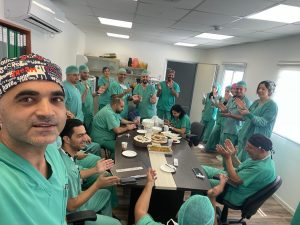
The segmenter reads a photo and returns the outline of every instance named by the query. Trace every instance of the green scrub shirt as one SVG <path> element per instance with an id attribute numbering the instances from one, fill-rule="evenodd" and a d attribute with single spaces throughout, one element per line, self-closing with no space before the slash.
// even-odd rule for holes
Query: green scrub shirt
<path id="1" fill-rule="evenodd" d="M 75 117 L 83 122 L 84 121 L 84 117 L 82 109 L 82 102 L 81 95 L 78 89 L 68 81 L 64 81 L 63 84 L 64 89 L 65 93 L 65 105 L 67 109 L 68 110 L 73 113 Z"/>
<path id="2" fill-rule="evenodd" d="M 262 105 L 259 105 L 259 100 L 257 100 L 250 106 L 249 110 L 249 114 L 244 116 L 245 121 L 242 127 L 239 132 L 238 139 L 238 157 L 240 161 L 245 161 L 248 157 L 248 153 L 244 150 L 246 145 L 247 140 L 254 134 L 261 134 L 269 138 L 271 137 L 272 132 L 276 119 L 278 111 L 277 103 L 270 99 Z"/>
<path id="3" fill-rule="evenodd" d="M 89 200 L 75 211 L 92 210 L 96 212 L 101 211 L 102 215 L 97 214 L 97 220 L 93 222 L 86 222 L 86 224 L 97 225 L 107 224 L 120 225 L 119 221 L 111 217 L 112 216 L 112 212 L 110 196 L 110 192 L 105 189 L 99 189 Z M 68 156 L 61 148 L 60 153 L 63 160 L 67 169 L 68 175 L 69 190 L 68 194 L 68 198 L 74 198 L 78 196 L 81 192 L 81 188 L 79 168 L 80 168 L 73 160 L 70 156 Z M 72 212 L 67 212 L 70 213 Z"/>
<path id="4" fill-rule="evenodd" d="M 166 81 L 162 81 L 161 83 L 160 81 L 161 88 L 162 88 L 157 105 L 158 116 L 162 119 L 166 119 L 170 120 L 170 111 L 173 105 L 175 105 L 176 97 L 172 95 L 172 93 L 169 87 L 167 86 Z M 173 81 L 173 86 L 174 90 L 178 93 L 180 93 L 180 89 L 179 84 Z M 165 116 L 167 117 L 164 117 Z"/>
<path id="5" fill-rule="evenodd" d="M 238 187 L 228 186 L 224 199 L 235 205 L 240 206 L 244 201 L 248 197 L 255 193 L 259 190 L 275 180 L 276 177 L 274 161 L 269 156 L 264 159 L 260 160 L 253 160 L 249 158 L 241 164 L 236 168 L 236 172 L 243 182 Z M 219 181 L 212 179 L 213 176 L 220 173 L 226 174 L 225 171 L 207 166 L 203 166 L 208 178 L 213 186 L 217 185 Z"/>
<path id="6" fill-rule="evenodd" d="M 118 82 L 115 82 L 111 85 L 110 90 L 111 95 L 118 95 L 124 93 L 125 90 L 129 88 L 129 84 L 126 84 L 122 85 Z M 131 95 L 131 93 L 127 93 L 127 94 L 122 97 L 122 98 L 124 101 L 124 108 L 120 115 L 122 118 L 127 119 L 128 117 L 128 100 Z"/>
<path id="7" fill-rule="evenodd" d="M 94 104 L 92 92 L 91 87 L 91 85 L 89 81 L 87 81 L 88 83 L 89 88 L 87 92 L 85 102 L 82 102 L 82 109 L 84 116 L 84 123 L 88 133 L 92 132 L 91 131 L 92 123 L 94 112 Z M 86 89 L 84 84 L 80 81 L 78 81 L 76 85 L 77 88 L 80 92 L 81 96 L 82 96 Z"/>
<path id="8" fill-rule="evenodd" d="M 112 153 L 112 157 L 114 157 L 115 145 L 116 133 L 112 130 L 115 128 L 120 127 L 120 123 L 121 119 L 120 114 L 115 113 L 112 109 L 110 104 L 108 104 L 97 113 L 94 118 L 93 122 L 93 126 L 91 136 L 93 141 L 99 143 L 101 147 L 104 147 Z"/>
<path id="9" fill-rule="evenodd" d="M 224 143 L 226 139 L 230 139 L 234 145 L 237 145 L 238 137 L 238 133 L 241 128 L 243 124 L 243 121 L 238 120 L 228 117 L 224 117 L 224 124 L 221 136 L 220 143 L 222 144 Z M 233 98 L 228 102 L 227 106 L 228 112 L 232 113 L 230 114 L 240 115 L 240 114 L 237 107 L 235 102 L 235 98 Z M 241 100 L 244 102 L 248 109 L 250 107 L 251 103 L 251 102 L 245 95 Z"/>
<path id="10" fill-rule="evenodd" d="M 142 96 L 142 101 L 137 105 L 137 109 L 139 114 L 142 119 L 151 118 L 155 115 L 155 109 L 156 111 L 155 104 L 150 103 L 150 98 L 154 95 L 156 95 L 156 91 L 154 87 L 148 83 L 145 89 L 143 87 L 141 84 L 138 84 L 135 88 L 133 92 L 134 95 L 138 95 Z"/>
<path id="11" fill-rule="evenodd" d="M 171 117 L 171 121 L 170 122 L 172 123 L 175 128 L 186 128 L 185 134 L 190 134 L 191 124 L 190 125 L 190 120 L 188 116 L 188 115 L 185 114 L 182 118 L 177 120 L 173 117 Z"/>
<path id="12" fill-rule="evenodd" d="M 115 81 L 116 83 L 115 79 L 114 79 L 110 77 L 109 80 L 110 83 L 109 86 L 104 93 L 102 93 L 99 97 L 99 102 L 98 100 L 99 106 L 99 110 L 101 109 L 108 104 L 110 104 L 111 100 L 111 94 L 110 89 L 111 91 L 111 86 Z M 104 76 L 100 76 L 102 77 L 98 80 L 98 86 L 100 87 L 105 85 L 108 81 Z"/>
<path id="13" fill-rule="evenodd" d="M 0 218 L 1 224 L 10 225 L 24 224 L 29 225 L 38 225 L 42 224 L 53 225 L 65 225 L 68 184 L 66 169 L 64 164 L 61 158 L 56 144 L 48 145 L 45 153 L 45 157 L 48 164 L 49 176 L 48 180 L 28 162 L 28 161 L 16 154 L 1 143 L 0 146 L 0 175 L 1 179 L 0 186 Z"/>

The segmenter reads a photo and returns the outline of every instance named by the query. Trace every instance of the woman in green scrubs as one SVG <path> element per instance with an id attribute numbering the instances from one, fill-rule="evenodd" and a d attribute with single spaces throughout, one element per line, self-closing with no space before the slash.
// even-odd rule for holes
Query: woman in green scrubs
<path id="1" fill-rule="evenodd" d="M 112 83 L 115 82 L 114 78 L 111 78 L 110 75 L 110 69 L 107 67 L 103 67 L 102 72 L 103 72 L 103 76 L 98 80 L 98 86 L 99 88 L 98 93 L 101 93 L 99 97 L 99 101 L 98 102 L 99 106 L 99 110 L 111 102 L 111 91 L 110 93 Z"/>
<path id="2" fill-rule="evenodd" d="M 238 138 L 238 157 L 241 162 L 247 160 L 248 156 L 247 152 L 244 150 L 247 141 L 251 135 L 256 134 L 262 134 L 265 136 L 270 138 L 276 119 L 278 111 L 277 104 L 270 98 L 274 92 L 276 86 L 274 82 L 269 80 L 260 82 L 257 88 L 257 95 L 260 97 L 250 106 L 249 110 L 245 105 L 244 102 L 239 99 L 236 99 L 236 103 L 239 109 L 239 112 L 242 114 L 245 121 L 239 133 Z"/>
<path id="3" fill-rule="evenodd" d="M 171 115 L 171 120 L 165 123 L 171 126 L 170 129 L 171 130 L 184 136 L 188 134 L 190 134 L 191 125 L 190 123 L 190 119 L 189 117 L 184 110 L 180 105 L 173 105 L 170 111 Z"/>

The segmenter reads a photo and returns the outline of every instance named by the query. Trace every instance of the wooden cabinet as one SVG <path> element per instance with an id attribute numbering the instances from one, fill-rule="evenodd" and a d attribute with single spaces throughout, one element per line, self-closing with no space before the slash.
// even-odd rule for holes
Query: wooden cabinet
<path id="1" fill-rule="evenodd" d="M 31 31 L 28 29 L 15 24 L 5 20 L 0 19 L 0 29 L 1 33 L 0 46 L 0 58 L 2 57 L 6 57 L 10 58 L 13 57 L 17 57 L 24 54 L 30 54 L 31 52 Z"/>

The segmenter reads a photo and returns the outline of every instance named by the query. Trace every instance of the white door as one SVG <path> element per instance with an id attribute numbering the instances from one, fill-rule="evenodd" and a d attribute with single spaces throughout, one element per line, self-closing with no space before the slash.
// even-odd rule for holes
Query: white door
<path id="1" fill-rule="evenodd" d="M 192 102 L 190 116 L 191 123 L 196 121 L 200 122 L 202 114 L 202 111 L 204 106 L 202 104 L 203 94 L 205 94 L 211 91 L 211 89 L 217 70 L 218 66 L 215 64 L 200 64 L 202 63 L 198 64 L 197 69 L 194 88 Z"/>

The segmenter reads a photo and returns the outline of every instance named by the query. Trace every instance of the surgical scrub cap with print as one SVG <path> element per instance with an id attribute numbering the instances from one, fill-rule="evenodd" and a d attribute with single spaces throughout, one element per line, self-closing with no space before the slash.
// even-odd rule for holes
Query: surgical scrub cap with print
<path id="1" fill-rule="evenodd" d="M 181 225 L 213 225 L 215 216 L 214 209 L 208 197 L 199 195 L 193 195 L 182 205 L 179 211 L 178 216 L 178 224 Z"/>
<path id="2" fill-rule="evenodd" d="M 28 55 L 23 55 L 19 57 L 13 58 L 9 58 L 11 59 L 5 58 L 1 59 L 0 64 L 0 96 L 4 95 L 9 89 L 21 83 L 29 81 L 42 81 L 42 80 L 55 82 L 63 88 L 62 81 L 62 75 L 61 68 L 57 65 L 53 63 L 48 59 L 47 59 L 42 56 L 35 54 L 30 54 Z"/>

